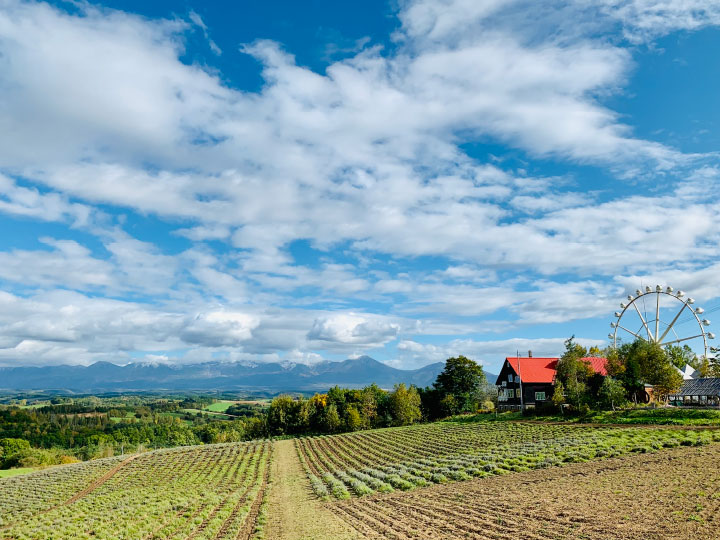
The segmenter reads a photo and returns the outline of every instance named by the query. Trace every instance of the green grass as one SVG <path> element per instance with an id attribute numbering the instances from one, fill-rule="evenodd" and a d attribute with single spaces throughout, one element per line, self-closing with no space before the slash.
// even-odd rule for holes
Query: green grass
<path id="1" fill-rule="evenodd" d="M 40 401 L 42 402 L 37 402 L 32 404 L 26 405 L 21 406 L 22 409 L 34 409 L 46 406 L 50 406 L 52 402 L 48 401 Z"/>
<path id="2" fill-rule="evenodd" d="M 206 409 L 180 409 L 180 413 L 165 413 L 171 415 L 178 415 L 182 416 L 182 414 L 189 413 L 193 415 L 200 413 L 204 416 L 205 414 L 211 418 L 220 419 L 226 419 L 231 418 L 224 413 L 210 411 Z"/>
<path id="3" fill-rule="evenodd" d="M 702 409 L 660 408 L 661 409 L 639 408 L 630 410 L 618 411 L 607 411 L 592 413 L 584 420 L 596 423 L 641 424 L 684 425 L 720 425 L 720 410 Z"/>
<path id="4" fill-rule="evenodd" d="M 25 468 L 16 468 L 12 469 L 0 470 L 0 478 L 7 478 L 15 476 L 29 473 L 38 469 L 36 468 L 29 467 Z"/>
<path id="5" fill-rule="evenodd" d="M 450 421 L 457 422 L 491 421 L 510 421 L 529 420 L 550 422 L 586 423 L 609 424 L 643 424 L 697 426 L 709 426 L 720 425 L 720 410 L 708 409 L 658 408 L 641 407 L 634 409 L 611 411 L 592 411 L 588 414 L 583 416 L 567 415 L 523 415 L 519 412 L 491 413 L 483 413 L 475 415 L 465 415 L 452 418 Z"/>
<path id="6" fill-rule="evenodd" d="M 231 406 L 236 402 L 233 401 L 223 400 L 212 404 L 206 407 L 205 410 L 213 412 L 218 412 L 223 413 Z"/>
<path id="7" fill-rule="evenodd" d="M 111 421 L 117 423 L 128 420 L 128 419 L 135 418 L 135 414 L 132 412 L 127 412 L 125 416 L 123 417 L 109 417 Z"/>

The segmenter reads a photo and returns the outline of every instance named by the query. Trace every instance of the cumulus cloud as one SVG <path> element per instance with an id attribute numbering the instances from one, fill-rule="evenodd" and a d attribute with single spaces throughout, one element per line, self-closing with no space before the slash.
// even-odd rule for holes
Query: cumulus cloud
<path id="1" fill-rule="evenodd" d="M 399 324 L 380 318 L 350 313 L 334 315 L 317 319 L 313 323 L 312 327 L 308 334 L 308 339 L 323 342 L 330 348 L 339 345 L 371 348 L 380 346 L 396 338 L 399 330 Z"/>
<path id="2" fill-rule="evenodd" d="M 207 347 L 238 346 L 252 337 L 252 330 L 258 326 L 259 322 L 256 318 L 244 313 L 221 311 L 199 314 L 182 329 L 180 336 L 183 341 L 192 344 L 199 344 Z"/>

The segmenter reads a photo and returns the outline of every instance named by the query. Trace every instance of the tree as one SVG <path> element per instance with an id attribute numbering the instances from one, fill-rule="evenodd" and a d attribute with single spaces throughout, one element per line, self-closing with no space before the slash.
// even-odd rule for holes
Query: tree
<path id="1" fill-rule="evenodd" d="M 583 404 L 587 404 L 590 399 L 588 391 L 588 381 L 594 374 L 594 372 L 589 364 L 581 360 L 587 353 L 586 349 L 574 341 L 574 336 L 565 341 L 566 351 L 558 361 L 556 373 L 556 381 L 562 384 L 567 401 L 576 408 Z"/>
<path id="2" fill-rule="evenodd" d="M 604 379 L 598 393 L 601 405 L 605 408 L 612 408 L 614 411 L 616 406 L 622 405 L 627 401 L 625 388 L 620 382 L 608 376 L 604 378 Z"/>
<path id="3" fill-rule="evenodd" d="M 392 417 L 392 424 L 398 426 L 409 425 L 421 419 L 420 402 L 420 396 L 417 390 L 414 386 L 407 388 L 404 383 L 394 385 L 394 389 L 389 396 L 389 407 Z"/>
<path id="4" fill-rule="evenodd" d="M 565 402 L 564 387 L 563 383 L 561 381 L 557 381 L 554 387 L 554 391 L 551 399 L 554 404 L 562 411 L 562 407 Z"/>
<path id="5" fill-rule="evenodd" d="M 443 370 L 438 376 L 433 386 L 438 393 L 439 402 L 443 403 L 450 394 L 454 398 L 446 402 L 453 402 L 451 414 L 457 414 L 461 412 L 476 412 L 479 405 L 484 400 L 483 389 L 487 382 L 482 367 L 471 359 L 461 355 L 447 359 Z"/>
<path id="6" fill-rule="evenodd" d="M 1 468 L 8 468 L 16 466 L 31 453 L 31 447 L 29 441 L 17 438 L 4 438 L 0 440 L 0 456 L 2 456 L 2 461 Z"/>
<path id="7" fill-rule="evenodd" d="M 342 422 L 336 405 L 332 403 L 325 408 L 324 413 L 323 424 L 324 430 L 328 433 L 335 433 L 340 431 L 342 426 Z"/>
<path id="8" fill-rule="evenodd" d="M 440 408 L 443 417 L 451 416 L 456 415 L 462 412 L 463 403 L 458 400 L 454 394 L 447 394 L 441 399 L 440 404 Z"/>
<path id="9" fill-rule="evenodd" d="M 631 395 L 636 394 L 643 390 L 645 384 L 653 385 L 653 392 L 658 399 L 663 400 L 671 393 L 679 389 L 682 383 L 682 376 L 675 368 L 670 354 L 658 344 L 641 339 L 639 339 L 631 343 L 625 344 L 618 349 L 618 362 L 622 364 L 623 369 L 618 378 Z"/>
<path id="10" fill-rule="evenodd" d="M 346 422 L 348 431 L 356 431 L 365 428 L 365 423 L 359 412 L 354 405 L 350 405 L 347 410 L 347 417 Z"/>
<path id="11" fill-rule="evenodd" d="M 434 421 L 444 416 L 442 404 L 442 397 L 439 391 L 431 387 L 419 389 L 421 401 L 421 409 L 423 418 L 427 421 Z"/>
<path id="12" fill-rule="evenodd" d="M 308 408 L 302 399 L 295 399 L 291 396 L 287 395 L 282 395 L 273 399 L 267 411 L 267 424 L 269 432 L 276 435 L 293 434 L 304 432 L 307 428 L 309 423 L 308 416 Z"/>
<path id="13" fill-rule="evenodd" d="M 696 369 L 700 367 L 700 361 L 697 356 L 687 344 L 682 346 L 678 345 L 666 345 L 665 350 L 672 364 L 679 369 L 684 369 L 686 364 Z"/>

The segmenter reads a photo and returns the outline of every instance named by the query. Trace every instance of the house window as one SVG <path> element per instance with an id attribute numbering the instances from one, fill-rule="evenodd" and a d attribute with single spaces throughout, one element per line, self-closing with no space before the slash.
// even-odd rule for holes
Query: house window
<path id="1" fill-rule="evenodd" d="M 519 397 L 519 391 L 510 389 L 509 391 L 510 395 L 511 398 L 515 398 Z"/>
<path id="2" fill-rule="evenodd" d="M 505 388 L 507 385 L 507 381 L 502 381 L 501 383 L 501 387 Z"/>
<path id="3" fill-rule="evenodd" d="M 509 374 L 508 376 L 508 380 L 509 382 L 513 382 L 513 374 Z"/>
<path id="4" fill-rule="evenodd" d="M 535 401 L 545 401 L 546 397 L 546 393 L 544 392 L 535 392 Z"/>

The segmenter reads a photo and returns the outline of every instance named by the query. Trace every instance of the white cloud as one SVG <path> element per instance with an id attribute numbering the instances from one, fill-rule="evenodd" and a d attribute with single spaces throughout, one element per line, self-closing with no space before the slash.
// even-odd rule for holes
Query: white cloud
<path id="1" fill-rule="evenodd" d="M 192 344 L 199 344 L 210 347 L 237 346 L 251 338 L 253 329 L 259 325 L 258 319 L 245 313 L 221 311 L 199 314 L 190 323 L 185 325 L 181 333 L 181 338 L 186 342 Z"/>
<path id="2" fill-rule="evenodd" d="M 605 0 L 599 3 L 603 11 L 621 22 L 624 26 L 626 36 L 633 41 L 637 42 L 650 40 L 677 30 L 696 30 L 703 27 L 720 25 L 720 6 L 716 2 L 704 0 Z"/>
<path id="3" fill-rule="evenodd" d="M 27 217 L 48 221 L 57 221 L 66 222 L 75 227 L 87 225 L 94 211 L 87 205 L 69 202 L 66 196 L 55 192 L 41 193 L 37 188 L 20 186 L 12 179 L 0 173 L 0 211 L 11 215 Z"/>
<path id="4" fill-rule="evenodd" d="M 92 257 L 90 250 L 74 241 L 42 238 L 41 242 L 53 249 L 49 251 L 14 250 L 7 252 L 0 252 L 0 278 L 27 286 L 35 286 L 46 287 L 61 284 L 71 288 L 83 289 L 105 287 L 111 286 L 114 281 L 112 264 Z"/>
<path id="5" fill-rule="evenodd" d="M 0 70 L 3 74 L 1 89 L 4 105 L 0 120 L 1 145 L 0 166 L 44 165 L 82 158 L 95 158 L 112 148 L 113 156 L 146 157 L 153 161 L 159 155 L 169 158 L 176 153 L 175 144 L 207 135 L 220 103 L 230 96 L 219 84 L 217 80 L 196 67 L 183 65 L 177 58 L 183 48 L 181 33 L 188 28 L 183 21 L 155 21 L 87 5 L 79 6 L 83 16 L 69 15 L 44 3 L 4 1 L 0 17 Z"/>
<path id="6" fill-rule="evenodd" d="M 398 324 L 381 318 L 351 313 L 334 315 L 317 319 L 313 323 L 312 327 L 308 334 L 308 340 L 322 342 L 325 347 L 332 348 L 336 345 L 375 348 L 393 340 L 397 337 L 400 328 Z"/>
<path id="7" fill-rule="evenodd" d="M 206 25 L 199 14 L 194 11 L 190 11 L 188 16 L 194 25 L 201 29 L 208 44 L 212 52 L 218 56 L 222 54 L 222 50 L 218 46 L 209 36 L 208 26 Z"/>

